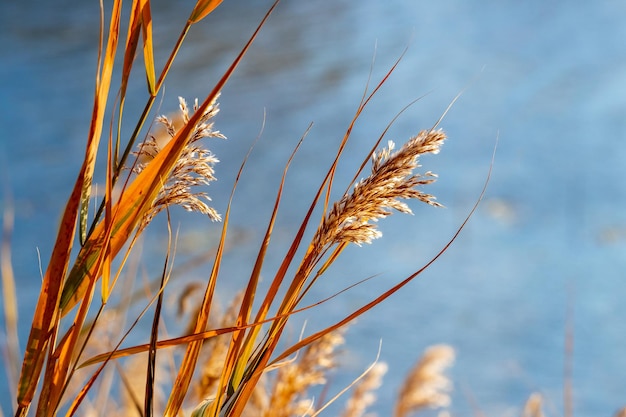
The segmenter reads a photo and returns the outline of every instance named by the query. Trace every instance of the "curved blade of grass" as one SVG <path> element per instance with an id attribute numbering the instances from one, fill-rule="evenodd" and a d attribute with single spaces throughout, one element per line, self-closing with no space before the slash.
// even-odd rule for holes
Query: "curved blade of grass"
<path id="1" fill-rule="evenodd" d="M 150 340 L 148 354 L 145 389 L 144 400 L 144 409 L 143 414 L 147 417 L 151 417 L 154 413 L 154 389 L 156 373 L 156 359 L 159 323 L 160 323 L 163 301 L 163 295 L 166 283 L 168 282 L 171 275 L 171 263 L 170 258 L 175 251 L 171 249 L 172 247 L 172 237 L 171 220 L 168 209 L 167 213 L 168 217 L 167 221 L 168 237 L 167 253 L 166 253 L 162 272 L 159 293 L 155 308 L 150 335 Z"/>
<path id="2" fill-rule="evenodd" d="M 237 322 L 238 326 L 244 325 L 248 323 L 251 315 L 254 298 L 261 275 L 262 268 L 270 241 L 273 229 L 278 212 L 287 175 L 288 170 L 295 155 L 302 144 L 311 127 L 311 124 L 292 152 L 284 168 L 279 187 L 272 212 L 265 235 L 257 256 L 254 267 L 245 292 L 241 310 Z M 254 348 L 258 332 L 262 329 L 259 325 L 252 329 L 250 337 L 243 343 L 244 332 L 234 332 L 225 363 L 224 370 L 223 377 L 229 375 L 224 381 L 229 381 L 228 392 L 232 393 L 237 389 L 242 379 L 246 366 Z M 231 374 L 231 370 L 230 365 L 233 365 Z"/>
<path id="3" fill-rule="evenodd" d="M 108 301 L 111 289 L 110 283 L 111 269 L 111 265 L 113 257 L 110 249 L 110 232 L 112 228 L 112 217 L 113 185 L 112 180 L 113 158 L 113 141 L 111 136 L 109 136 L 107 151 L 107 165 L 105 191 L 105 205 L 106 207 L 104 223 L 106 232 L 104 245 L 102 255 L 102 273 L 103 279 L 101 289 L 101 297 L 104 304 Z"/>
<path id="4" fill-rule="evenodd" d="M 119 200 L 112 209 L 112 227 L 110 233 L 112 258 L 116 256 L 119 251 L 128 240 L 132 233 L 152 204 L 188 142 L 193 130 L 203 113 L 214 101 L 224 80 L 209 95 L 189 121 L 156 156 L 151 162 L 128 186 L 123 192 Z M 64 286 L 60 306 L 63 316 L 79 302 L 84 294 L 89 280 L 96 280 L 100 277 L 95 267 L 107 235 L 104 223 L 100 222 L 81 250 Z"/>
<path id="5" fill-rule="evenodd" d="M 67 387 L 68 375 L 71 375 L 70 367 L 77 351 L 76 347 L 79 340 L 80 333 L 90 307 L 96 281 L 88 281 L 89 285 L 85 293 L 84 300 L 73 323 L 63 337 L 62 341 L 50 356 L 47 366 L 40 400 L 37 408 L 48 413 L 54 410 L 59 406 L 63 393 Z M 112 159 L 112 138 L 109 136 L 108 147 L 107 179 L 105 190 L 106 211 L 105 218 L 104 248 L 97 260 L 94 269 L 98 275 L 101 269 L 103 277 L 102 294 L 103 305 L 105 305 L 109 295 L 109 279 L 111 270 L 110 233 L 112 226 L 111 204 L 112 185 L 111 181 Z"/>
<path id="6" fill-rule="evenodd" d="M 100 55 L 98 61 L 98 72 L 96 76 L 96 91 L 88 140 L 89 147 L 90 151 L 86 160 L 88 163 L 87 168 L 84 174 L 81 196 L 80 215 L 80 232 L 81 244 L 85 241 L 87 232 L 87 226 L 88 211 L 91 194 L 91 189 L 98 146 L 101 134 L 106 106 L 110 88 L 112 75 L 118 43 L 120 26 L 122 0 L 115 0 L 112 10 L 110 26 L 108 32 L 107 44 L 101 70 L 100 67 Z"/>
<path id="7" fill-rule="evenodd" d="M 222 0 L 198 0 L 190 16 L 189 21 L 192 24 L 198 23 L 199 21 L 203 19 L 222 3 Z"/>
<path id="8" fill-rule="evenodd" d="M 352 321 L 379 304 L 384 301 L 414 279 L 429 267 L 444 254 L 458 237 L 476 211 L 486 192 L 491 175 L 493 166 L 493 158 L 495 158 L 495 148 L 492 160 L 486 179 L 480 194 L 469 213 L 453 235 L 438 253 L 434 256 L 421 268 L 365 305 L 360 308 L 333 325 L 326 328 L 302 340 L 286 350 L 270 362 L 271 365 L 281 361 L 314 341 Z"/>
<path id="9" fill-rule="evenodd" d="M 302 297 L 302 290 L 306 291 L 311 285 L 305 286 L 315 266 L 322 258 L 327 249 L 309 246 L 301 264 L 284 296 L 276 316 L 280 318 L 273 322 L 265 340 L 258 349 L 258 354 L 248 364 L 245 384 L 240 385 L 239 393 L 234 394 L 239 397 L 231 410 L 229 415 L 237 416 L 241 414 L 245 405 L 252 393 L 272 354 L 278 343 L 290 312 L 293 310 Z M 310 218 L 312 212 L 323 192 L 326 194 L 320 224 L 322 224 L 328 207 L 330 203 L 330 196 L 336 169 L 355 124 L 366 106 L 391 75 L 403 57 L 405 51 L 369 94 L 365 92 L 340 144 L 334 160 L 317 192 L 299 231 L 272 282 L 266 297 L 259 310 L 256 321 L 265 316 L 271 305 L 277 290 L 284 278 Z M 342 248 L 338 247 L 331 257 L 331 261 L 336 259 Z M 321 273 L 330 265 L 327 263 L 322 266 Z M 314 281 L 319 274 L 313 276 Z"/>
<path id="10" fill-rule="evenodd" d="M 122 71 L 120 84 L 119 97 L 120 102 L 117 131 L 117 136 L 115 146 L 114 157 L 115 163 L 114 168 L 118 166 L 119 153 L 121 146 L 121 131 L 122 117 L 125 101 L 127 88 L 130 75 L 132 69 L 141 30 L 141 12 L 139 0 L 133 0 L 129 20 L 127 37 L 124 49 L 124 58 L 122 66 Z M 93 227 L 97 222 L 101 213 L 100 210 L 94 219 L 94 222 L 88 234 L 93 231 Z M 100 207 L 103 209 L 104 201 Z"/>
<path id="11" fill-rule="evenodd" d="M 150 96 L 139 118 L 122 154 L 118 159 L 119 140 L 118 139 L 115 153 L 116 157 L 116 163 L 113 178 L 113 184 L 115 185 L 120 175 L 133 148 L 141 130 L 150 112 L 156 98 L 156 95 L 161 88 L 177 54 L 191 26 L 191 22 L 186 22 L 168 59 L 162 70 L 153 92 Z M 129 33 L 129 37 L 134 43 L 132 45 L 134 49 L 132 55 L 128 54 L 128 60 L 125 59 L 123 71 L 122 81 L 127 80 L 131 70 L 141 25 L 140 18 L 139 0 L 135 0 L 134 4 L 136 16 L 130 20 L 133 24 L 128 26 L 134 29 Z M 102 202 L 98 209 L 88 234 L 89 236 L 93 232 L 104 210 L 104 202 Z M 121 122 L 121 114 L 123 107 L 125 90 L 125 86 L 121 94 L 120 117 L 118 122 Z"/>
<path id="12" fill-rule="evenodd" d="M 165 410 L 164 415 L 169 416 L 174 416 L 178 414 L 183 401 L 188 389 L 198 357 L 201 345 L 201 342 L 193 342 L 188 345 Z M 210 278 L 195 326 L 196 331 L 205 329 L 208 321 L 208 314 L 210 310 L 215 285 L 219 271 L 225 241 L 229 211 L 230 207 L 225 215 L 222 232 Z M 261 29 L 280 0 L 276 0 L 275 2 L 265 15 L 258 26 L 240 52 L 218 83 L 211 94 L 214 99 L 230 77 L 247 52 Z M 194 116 L 203 114 L 205 107 L 203 105 Z"/>
<path id="13" fill-rule="evenodd" d="M 141 0 L 134 0 L 132 6 L 129 21 L 128 33 L 124 50 L 124 58 L 122 68 L 122 74 L 120 88 L 121 101 L 123 102 L 126 92 L 130 75 L 133 65 L 137 47 L 139 42 L 139 38 L 142 29 L 141 4 Z"/>
<path id="14" fill-rule="evenodd" d="M 142 24 L 144 63 L 148 87 L 148 90 L 151 96 L 156 93 L 156 85 L 154 61 L 152 27 L 152 21 L 150 5 L 150 0 L 140 0 L 141 8 L 141 26 Z"/>
<path id="15" fill-rule="evenodd" d="M 261 326 L 274 321 L 280 317 L 271 317 L 261 322 L 255 322 L 240 326 L 233 326 L 209 330 L 201 332 L 158 341 L 156 343 L 156 349 L 175 347 L 195 341 L 202 341 L 225 334 Z M 146 352 L 150 349 L 150 344 L 142 344 L 99 354 L 84 361 L 76 368 L 79 369 L 109 360 L 117 359 Z M 325 298 L 307 306 L 292 311 L 290 315 L 297 314 L 321 305 L 355 287 L 375 277 L 371 276 L 355 283 Z"/>
<path id="16" fill-rule="evenodd" d="M 238 391 L 232 395 L 239 397 L 236 401 L 231 402 L 232 410 L 229 410 L 229 415 L 237 416 L 241 414 L 246 403 L 268 363 L 269 359 L 279 340 L 289 315 L 293 313 L 297 302 L 300 298 L 299 291 L 304 285 L 308 276 L 305 270 L 313 266 L 315 256 L 312 252 L 313 248 L 309 247 L 295 276 L 281 303 L 278 312 L 264 341 L 258 349 L 258 355 L 247 363 L 245 381 L 239 385 Z M 395 64 L 384 78 L 377 86 L 370 95 L 365 94 L 343 137 L 330 168 L 319 187 L 299 228 L 275 276 L 255 318 L 255 322 L 262 322 L 266 317 L 291 264 L 299 247 L 312 215 L 323 193 L 326 193 L 323 212 L 325 213 L 329 203 L 329 196 L 337 165 L 344 150 L 356 121 L 368 103 L 395 68 Z M 260 329 L 255 329 L 248 337 L 251 344 Z"/>
<path id="17" fill-rule="evenodd" d="M 106 54 L 102 74 L 102 80 L 98 75 L 98 80 L 92 116 L 92 122 L 88 139 L 85 158 L 72 192 L 68 200 L 59 229 L 49 265 L 45 273 L 27 344 L 18 387 L 18 410 L 16 415 L 22 415 L 26 414 L 34 395 L 41 372 L 45 355 L 49 341 L 54 337 L 59 317 L 57 308 L 64 276 L 67 270 L 75 232 L 79 206 L 81 206 L 81 224 L 85 221 L 87 208 L 85 201 L 87 200 L 94 168 L 106 100 L 102 95 L 107 92 L 110 81 L 110 72 L 113 62 L 114 54 L 110 50 L 116 46 L 114 40 L 110 38 L 110 47 Z M 119 21 L 119 17 L 121 6 L 121 1 L 115 1 L 113 7 L 112 30 L 119 26 L 114 23 Z"/>

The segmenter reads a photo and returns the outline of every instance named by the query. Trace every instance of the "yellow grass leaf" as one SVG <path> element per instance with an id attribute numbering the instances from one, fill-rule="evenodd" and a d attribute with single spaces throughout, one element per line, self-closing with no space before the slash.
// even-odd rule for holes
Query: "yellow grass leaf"
<path id="1" fill-rule="evenodd" d="M 63 316 L 80 301 L 88 285 L 88 280 L 97 280 L 100 272 L 95 269 L 106 241 L 110 237 L 110 244 L 111 258 L 115 257 L 149 209 L 187 143 L 195 125 L 210 102 L 205 102 L 189 121 L 163 149 L 154 159 L 129 185 L 112 209 L 110 236 L 108 235 L 104 222 L 100 222 L 81 250 L 64 286 L 60 306 Z"/>
<path id="2" fill-rule="evenodd" d="M 153 46 L 152 25 L 152 21 L 150 5 L 150 0 L 141 0 L 141 19 L 144 47 L 143 46 L 144 58 L 144 62 L 149 92 L 151 96 L 155 94 L 156 90 L 155 70 L 154 63 Z"/>
<path id="3" fill-rule="evenodd" d="M 120 93 L 122 103 L 126 93 L 128 82 L 134 59 L 141 29 L 141 17 L 140 0 L 134 0 L 133 3 L 129 21 L 129 26 L 127 38 L 124 51 L 124 58 L 122 70 L 122 75 Z"/>
<path id="4" fill-rule="evenodd" d="M 85 158 L 74 187 L 66 206 L 48 268 L 45 273 L 27 344 L 18 387 L 18 413 L 27 412 L 35 392 L 40 376 L 48 344 L 55 334 L 59 317 L 57 308 L 63 280 L 67 270 L 75 232 L 79 206 L 83 201 L 81 225 L 85 219 L 85 202 L 88 198 L 100 136 L 115 54 L 121 7 L 121 1 L 115 1 L 112 14 L 110 32 L 102 73 L 98 80 Z"/>
<path id="5" fill-rule="evenodd" d="M 82 186 L 80 216 L 80 228 L 81 244 L 86 239 L 86 226 L 91 189 L 96 156 L 101 134 L 103 122 L 111 81 L 118 44 L 122 1 L 116 0 L 114 3 L 109 27 L 107 44 L 101 70 L 100 67 L 100 55 L 98 64 L 99 74 L 97 78 L 96 91 L 88 142 L 88 153 L 85 160 L 87 161 L 87 168 L 84 173 Z"/>
<path id="6" fill-rule="evenodd" d="M 63 280 L 67 267 L 74 237 L 78 209 L 82 184 L 82 177 L 85 167 L 83 166 L 66 207 L 51 257 L 50 263 L 43 279 L 42 286 L 33 319 L 30 333 L 25 352 L 18 388 L 18 411 L 27 412 L 34 395 L 40 376 L 47 347 L 58 320 L 57 305 Z"/>
<path id="7" fill-rule="evenodd" d="M 198 0 L 190 16 L 189 21 L 194 24 L 198 22 L 204 18 L 209 14 L 216 8 L 221 4 L 222 0 Z"/>

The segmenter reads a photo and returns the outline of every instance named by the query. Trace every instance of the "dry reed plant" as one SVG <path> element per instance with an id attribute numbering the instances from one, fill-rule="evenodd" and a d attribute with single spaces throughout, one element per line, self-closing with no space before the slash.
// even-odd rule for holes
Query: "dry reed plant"
<path id="1" fill-rule="evenodd" d="M 326 374 L 336 366 L 336 348 L 343 343 L 341 328 L 399 291 L 439 257 L 454 240 L 473 211 L 452 238 L 430 262 L 338 321 L 291 344 L 282 336 L 291 315 L 317 307 L 303 304 L 304 296 L 349 244 L 362 245 L 382 236 L 375 223 L 395 211 L 410 213 L 408 199 L 439 207 L 434 197 L 421 190 L 437 178 L 433 173 L 416 174 L 421 154 L 438 153 L 446 135 L 436 128 L 422 131 L 394 152 L 394 142 L 377 152 L 387 130 L 374 141 L 350 187 L 337 202 L 331 202 L 337 168 L 356 121 L 400 61 L 370 90 L 369 85 L 353 117 L 299 227 L 275 272 L 263 269 L 283 194 L 283 187 L 291 160 L 286 163 L 265 233 L 245 286 L 220 321 L 216 293 L 229 227 L 230 201 L 223 216 L 210 207 L 205 189 L 215 178 L 216 157 L 200 143 L 203 138 L 224 138 L 213 126 L 218 96 L 279 1 L 275 2 L 224 74 L 202 100 L 190 107 L 180 98 L 180 116 L 156 118 L 162 132 L 139 139 L 157 97 L 189 30 L 209 16 L 221 0 L 197 0 L 161 72 L 156 72 L 152 41 L 152 14 L 149 0 L 132 0 L 125 41 L 122 32 L 122 0 L 112 0 L 108 28 L 102 26 L 93 110 L 83 163 L 66 204 L 51 257 L 46 268 L 18 380 L 15 376 L 15 416 L 90 415 L 108 403 L 107 415 L 277 416 L 312 415 L 325 409 L 311 398 L 310 389 L 326 382 Z M 170 229 L 170 247 L 163 257 L 163 270 L 136 317 L 124 317 L 131 310 L 122 306 L 118 311 L 108 304 L 112 296 L 123 297 L 129 289 L 123 278 L 140 236 L 153 219 L 174 204 L 222 222 L 210 274 L 206 277 L 186 330 L 171 337 L 164 327 L 164 296 L 170 292 L 175 243 Z M 440 371 L 453 360 L 452 348 L 440 346 L 430 349 L 405 383 L 395 415 L 401 417 L 421 407 L 446 405 L 448 381 Z M 141 40 L 148 97 L 130 137 L 120 137 L 122 119 L 128 120 L 124 107 L 130 74 L 137 70 L 135 56 Z M 359 416 L 370 404 L 384 368 L 379 366 L 357 385 L 344 416 Z M 106 170 L 103 196 L 94 201 L 91 191 L 101 137 L 106 138 Z M 152 315 L 152 326 L 144 343 L 121 347 L 145 315 Z M 3 287 L 11 289 L 12 276 L 3 259 Z M 370 174 L 356 182 L 369 159 L 372 165 Z M 269 283 L 267 290 L 259 287 L 262 270 Z M 5 303 L 5 318 L 13 317 L 10 303 Z M 11 361 L 20 362 L 16 349 L 10 349 Z M 311 241 L 305 242 L 306 232 L 315 230 Z M 113 86 L 114 75 L 120 75 L 120 85 Z M 106 106 L 110 97 L 115 97 L 116 106 Z M 107 117 L 112 121 L 109 132 L 104 128 Z M 114 61 L 119 54 L 124 56 L 121 66 Z M 233 185 L 233 194 L 246 161 Z M 321 213 L 321 219 L 312 222 L 314 213 Z"/>
<path id="2" fill-rule="evenodd" d="M 449 406 L 451 401 L 449 393 L 452 388 L 452 382 L 442 372 L 453 363 L 455 356 L 454 349 L 447 345 L 436 345 L 428 348 L 415 366 L 409 373 L 399 394 L 394 412 L 394 417 L 405 417 L 424 408 L 440 408 Z"/>
<path id="3" fill-rule="evenodd" d="M 538 393 L 533 393 L 529 397 L 524 406 L 522 413 L 522 417 L 544 417 L 544 412 L 543 414 L 542 407 L 543 403 L 542 396 Z"/>
<path id="4" fill-rule="evenodd" d="M 439 206 L 434 197 L 421 191 L 418 187 L 432 183 L 437 176 L 429 171 L 423 176 L 412 172 L 419 167 L 418 160 L 420 155 L 428 153 L 437 154 L 446 137 L 442 131 L 423 131 L 412 138 L 397 152 L 392 153 L 395 143 L 389 140 L 388 147 L 372 155 L 371 175 L 357 183 L 350 194 L 346 194 L 340 201 L 336 202 L 315 235 L 312 245 L 318 253 L 323 253 L 325 247 L 332 244 L 354 243 L 358 245 L 371 242 L 383 235 L 376 227 L 376 221 L 391 214 L 390 209 L 394 209 L 400 212 L 412 214 L 411 210 L 406 203 L 400 200 L 416 199 L 434 206 Z"/>
<path id="5" fill-rule="evenodd" d="M 328 373 L 336 367 L 336 348 L 344 343 L 343 335 L 339 331 L 328 333 L 302 350 L 297 358 L 278 365 L 274 376 L 268 376 L 267 384 L 269 389 L 264 390 L 261 385 L 257 386 L 268 394 L 263 410 L 256 410 L 254 415 L 266 417 L 287 417 L 295 415 L 304 416 L 313 414 L 316 408 L 315 399 L 308 395 L 310 389 L 318 385 L 326 385 Z"/>
<path id="6" fill-rule="evenodd" d="M 378 362 L 367 372 L 363 378 L 354 385 L 353 391 L 351 396 L 346 402 L 344 410 L 340 417 L 362 417 L 368 408 L 375 403 L 376 399 L 375 391 L 381 386 L 383 377 L 388 369 L 387 363 Z"/>
<path id="7" fill-rule="evenodd" d="M 178 205 L 191 212 L 196 212 L 206 215 L 213 221 L 221 221 L 221 216 L 203 200 L 211 201 L 207 193 L 203 191 L 191 192 L 194 187 L 207 186 L 216 179 L 214 175 L 214 165 L 220 161 L 208 150 L 199 145 L 198 141 L 205 138 L 214 138 L 227 139 L 220 132 L 214 130 L 212 120 L 219 110 L 217 103 L 212 103 L 204 112 L 201 117 L 195 125 L 188 143 L 181 153 L 170 174 L 143 220 L 140 229 L 148 225 L 153 217 L 166 208 L 173 205 Z M 187 103 L 183 98 L 179 96 L 180 116 L 171 119 L 164 115 L 157 117 L 156 121 L 163 126 L 167 135 L 149 135 L 136 152 L 137 163 L 132 170 L 139 175 L 164 147 L 190 119 Z M 196 98 L 193 108 L 194 112 L 198 110 L 199 106 Z"/>

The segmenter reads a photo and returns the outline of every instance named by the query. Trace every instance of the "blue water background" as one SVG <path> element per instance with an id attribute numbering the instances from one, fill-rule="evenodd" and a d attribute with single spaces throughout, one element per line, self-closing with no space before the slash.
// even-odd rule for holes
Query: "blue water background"
<path id="1" fill-rule="evenodd" d="M 400 143 L 420 130 L 431 127 L 458 93 L 464 91 L 440 125 L 450 137 L 439 156 L 423 158 L 424 169 L 440 174 L 437 183 L 427 188 L 447 207 L 443 210 L 413 203 L 414 217 L 396 214 L 379 223 L 384 238 L 362 248 L 350 248 L 311 295 L 310 301 L 325 297 L 360 279 L 379 273 L 378 277 L 302 317 L 311 331 L 338 319 L 425 264 L 448 241 L 476 201 L 486 177 L 495 145 L 498 150 L 485 200 L 448 253 L 411 284 L 350 328 L 342 374 L 336 378 L 336 391 L 373 361 L 382 338 L 381 358 L 390 368 L 374 411 L 387 416 L 403 376 L 428 344 L 447 343 L 455 347 L 458 358 L 450 373 L 455 383 L 452 412 L 468 416 L 476 406 L 487 415 L 516 415 L 531 392 L 542 391 L 550 414 L 561 414 L 566 327 L 569 319 L 574 329 L 573 370 L 574 405 L 577 416 L 609 416 L 626 404 L 626 312 L 624 274 L 626 259 L 626 2 L 621 1 L 569 2 L 455 1 L 421 2 L 405 0 L 329 2 L 283 1 L 223 93 L 216 127 L 230 139 L 209 145 L 221 160 L 217 168 L 218 181 L 208 189 L 222 214 L 239 164 L 266 119 L 264 132 L 250 159 L 235 200 L 232 223 L 247 239 L 226 257 L 223 291 L 226 295 L 245 279 L 267 220 L 284 163 L 310 122 L 315 123 L 292 167 L 266 272 L 268 278 L 288 245 L 362 95 L 374 55 L 373 80 L 379 80 L 408 46 L 400 65 L 358 123 L 338 174 L 337 196 L 346 187 L 367 150 L 396 113 L 411 100 L 427 94 L 392 126 L 388 138 Z M 98 2 L 69 0 L 54 2 L 3 2 L 0 6 L 0 177 L 2 206 L 11 199 L 17 211 L 11 246 L 19 296 L 22 345 L 26 338 L 40 280 L 37 250 L 45 267 L 51 251 L 58 222 L 84 152 L 93 95 L 98 23 Z M 165 87 L 161 114 L 176 110 L 176 96 L 203 98 L 239 50 L 270 3 L 230 1 L 193 29 Z M 157 61 L 162 64 L 194 2 L 154 1 L 153 6 Z M 213 241 L 219 228 L 196 214 L 173 213 L 184 239 L 193 246 Z M 156 227 L 146 248 L 147 263 L 161 264 L 165 229 Z M 147 97 L 141 73 L 129 94 L 126 117 L 140 110 Z M 3 381 L 1 407 L 8 414 L 10 401 Z"/>

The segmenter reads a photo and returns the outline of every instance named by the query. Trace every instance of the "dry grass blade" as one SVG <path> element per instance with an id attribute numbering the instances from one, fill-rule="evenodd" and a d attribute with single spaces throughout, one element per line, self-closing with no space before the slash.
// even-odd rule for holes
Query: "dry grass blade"
<path id="1" fill-rule="evenodd" d="M 193 342 L 188 345 L 181 365 L 178 374 L 174 383 L 174 387 L 168 401 L 165 412 L 165 416 L 172 416 L 178 413 L 188 390 L 190 381 L 193 374 L 200 350 L 201 342 Z M 218 274 L 223 251 L 228 223 L 228 210 L 225 218 L 219 245 L 217 251 L 214 264 L 197 320 L 195 330 L 200 331 L 205 330 L 208 320 L 208 316 L 212 302 L 214 289 Z M 252 43 L 278 3 L 277 0 L 266 14 L 239 54 L 215 87 L 205 102 L 196 113 L 195 117 L 202 111 L 208 107 L 209 99 L 213 100 L 232 74 L 250 47 Z M 148 169 L 153 165 L 154 161 L 146 167 Z M 159 152 L 157 159 L 161 154 Z"/>
<path id="2" fill-rule="evenodd" d="M 121 17 L 122 0 L 116 0 L 113 4 L 106 48 L 104 51 L 104 59 L 100 68 L 100 55 L 99 53 L 98 72 L 96 78 L 96 91 L 88 140 L 87 153 L 85 158 L 86 168 L 83 178 L 81 198 L 80 221 L 80 230 L 81 244 L 85 241 L 86 235 L 85 235 L 89 204 L 90 203 L 92 183 L 95 166 L 95 162 L 101 137 L 103 124 L 112 78 L 119 37 Z"/>
<path id="3" fill-rule="evenodd" d="M 303 293 L 320 274 L 315 274 L 307 287 L 307 283 L 315 267 L 322 259 L 332 245 L 337 245 L 335 252 L 331 255 L 331 259 L 335 259 L 344 247 L 350 242 L 346 240 L 342 242 L 332 239 L 318 239 L 324 244 L 316 244 L 314 237 L 314 241 L 310 244 L 278 308 L 277 320 L 273 322 L 255 357 L 248 362 L 246 370 L 246 380 L 237 393 L 237 400 L 232 411 L 233 415 L 240 415 L 243 410 L 243 405 L 252 394 L 255 386 L 269 362 L 271 356 L 276 347 L 288 318 L 302 298 Z M 364 93 L 364 97 L 351 122 L 337 150 L 335 158 L 314 199 L 279 269 L 274 278 L 257 314 L 257 322 L 262 321 L 266 316 L 293 260 L 309 221 L 312 213 L 323 192 L 327 192 L 324 204 L 324 214 L 326 214 L 329 203 L 329 197 L 337 165 L 350 136 L 353 127 L 365 107 L 388 78 L 398 64 L 399 59 L 376 86 L 370 94 Z M 290 349 L 291 353 L 313 341 L 327 333 L 341 326 L 337 325 L 320 332 L 312 339 L 305 339 L 308 343 L 301 342 L 297 344 L 298 348 Z M 325 215 L 322 221 L 322 227 L 326 219 Z M 284 359 L 286 355 L 280 355 Z"/>
<path id="4" fill-rule="evenodd" d="M 122 193 L 119 200 L 112 208 L 111 230 L 107 231 L 106 222 L 100 222 L 80 252 L 64 287 L 60 306 L 64 315 L 85 296 L 85 290 L 89 280 L 97 280 L 100 276 L 98 265 L 106 240 L 110 238 L 111 253 L 114 258 L 122 247 L 129 239 L 132 233 L 143 221 L 154 205 L 160 192 L 180 160 L 180 156 L 184 151 L 201 121 L 213 106 L 219 92 L 214 90 L 189 120 L 138 175 Z"/>
<path id="5" fill-rule="evenodd" d="M 120 100 L 123 104 L 125 98 L 129 79 L 139 41 L 139 37 L 142 30 L 142 19 L 141 15 L 142 11 L 141 6 L 143 0 L 133 0 L 129 21 L 128 33 L 124 50 L 124 59 L 122 67 L 122 73 L 120 91 Z"/>
<path id="6" fill-rule="evenodd" d="M 260 279 L 263 263 L 265 259 L 276 218 L 279 208 L 288 171 L 292 161 L 308 132 L 308 128 L 307 130 L 294 149 L 285 165 L 275 200 L 274 205 L 270 219 L 250 277 L 248 283 L 237 322 L 238 327 L 248 324 L 251 316 L 254 299 L 257 292 L 257 286 Z M 225 366 L 225 370 L 230 372 L 224 372 L 224 381 L 229 381 L 229 389 L 232 393 L 238 388 L 244 375 L 248 362 L 253 350 L 256 348 L 256 340 L 261 328 L 260 326 L 255 326 L 243 341 L 244 332 L 234 332 L 231 345 L 229 348 L 227 364 L 233 364 L 232 367 Z M 271 293 L 277 288 L 273 287 L 267 292 Z"/>
<path id="7" fill-rule="evenodd" d="M 144 58 L 144 62 L 148 87 L 150 95 L 154 95 L 156 92 L 156 85 L 153 48 L 152 25 L 152 20 L 150 8 L 150 0 L 141 0 L 141 19 L 144 47 L 143 46 Z"/>
<path id="8" fill-rule="evenodd" d="M 369 368 L 366 371 L 359 381 L 354 386 L 354 390 L 352 395 L 347 402 L 341 417 L 362 417 L 369 406 L 375 403 L 376 397 L 374 391 L 378 389 L 382 383 L 382 378 L 388 370 L 387 364 L 376 362 Z"/>
<path id="9" fill-rule="evenodd" d="M 156 348 L 161 349 L 179 346 L 196 341 L 205 341 L 226 334 L 249 329 L 258 328 L 264 324 L 271 323 L 282 317 L 270 317 L 261 322 L 255 322 L 244 325 L 224 327 L 193 333 L 193 325 L 189 334 L 182 336 L 169 339 L 164 339 L 157 341 Z M 82 362 L 78 367 L 79 369 L 109 360 L 116 359 L 146 352 L 150 349 L 150 344 L 142 344 L 96 355 Z M 326 298 L 301 308 L 292 311 L 288 315 L 296 314 L 321 305 L 364 282 L 368 279 L 365 279 L 349 286 L 334 294 Z"/>
<path id="10" fill-rule="evenodd" d="M 202 341 L 238 330 L 240 330 L 236 327 L 228 327 L 224 328 L 210 330 L 174 338 L 157 341 L 156 348 L 161 349 L 179 346 L 196 341 Z M 114 351 L 99 354 L 88 359 L 79 365 L 79 369 L 110 360 L 126 357 L 146 352 L 150 349 L 150 344 L 148 343 L 122 349 L 118 349 Z M 250 324 L 248 327 L 254 326 Z"/>
<path id="11" fill-rule="evenodd" d="M 166 254 L 161 278 L 160 289 L 157 300 L 153 317 L 150 335 L 145 385 L 144 416 L 151 417 L 154 413 L 154 394 L 156 374 L 156 360 L 159 323 L 161 319 L 161 315 L 163 304 L 163 293 L 167 282 L 171 274 L 170 265 L 170 258 L 171 254 L 176 252 L 169 249 L 172 247 L 172 238 L 171 221 L 168 210 L 168 250 Z"/>
<path id="12" fill-rule="evenodd" d="M 405 286 L 419 275 L 443 255 L 458 237 L 477 209 L 485 194 L 491 175 L 496 148 L 494 148 L 491 164 L 481 192 L 476 202 L 457 230 L 440 251 L 433 257 L 421 268 L 378 296 L 373 300 L 345 317 L 345 318 L 326 328 L 318 332 L 311 335 L 287 349 L 271 361 L 272 364 L 279 362 L 305 346 L 321 337 L 328 332 L 339 328 L 349 323 L 385 300 Z"/>
<path id="13" fill-rule="evenodd" d="M 197 23 L 203 19 L 222 3 L 222 0 L 198 0 L 190 16 L 189 21 L 193 24 Z"/>
<path id="14" fill-rule="evenodd" d="M 67 269 L 78 217 L 78 209 L 82 199 L 84 201 L 91 186 L 91 182 L 100 135 L 106 99 L 103 95 L 109 88 L 114 55 L 115 43 L 111 35 L 110 44 L 105 57 L 102 78 L 98 75 L 98 82 L 85 158 L 72 192 L 70 196 L 63 215 L 48 268 L 45 273 L 39 298 L 33 320 L 24 358 L 18 389 L 18 408 L 17 415 L 25 415 L 33 398 L 42 369 L 45 355 L 50 339 L 54 337 L 59 317 L 57 309 L 58 301 L 61 294 L 62 284 Z M 111 26 L 111 34 L 116 34 L 116 28 L 119 29 L 120 1 L 114 2 Z M 84 203 L 81 216 L 87 216 Z"/>

